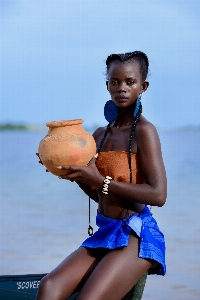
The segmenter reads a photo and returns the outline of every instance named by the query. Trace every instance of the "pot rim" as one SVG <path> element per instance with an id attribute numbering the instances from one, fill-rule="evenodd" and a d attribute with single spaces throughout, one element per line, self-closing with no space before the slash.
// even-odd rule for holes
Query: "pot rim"
<path id="1" fill-rule="evenodd" d="M 66 120 L 56 121 L 48 122 L 47 121 L 46 126 L 50 128 L 62 127 L 76 125 L 82 124 L 85 121 L 82 119 L 75 119 L 71 120 Z"/>

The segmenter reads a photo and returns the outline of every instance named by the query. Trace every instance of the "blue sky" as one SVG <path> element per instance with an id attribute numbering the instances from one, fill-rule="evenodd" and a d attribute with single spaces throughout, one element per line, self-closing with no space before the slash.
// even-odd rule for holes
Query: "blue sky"
<path id="1" fill-rule="evenodd" d="M 125 0 L 85 0 L 81 1 L 71 0 L 0 0 L 1 22 L 0 34 L 1 42 L 0 116 L 0 122 L 8 121 L 43 124 L 53 120 L 83 118 L 86 125 L 106 125 L 103 114 L 104 103 L 110 99 L 105 84 L 105 59 L 110 54 L 139 50 L 143 51 L 148 55 L 150 62 L 149 90 L 143 95 L 143 114 L 158 127 L 165 128 L 189 125 L 200 125 L 200 102 L 199 98 L 200 90 L 199 76 L 200 64 L 200 8 L 199 1 L 187 1 L 181 0 L 177 1 Z"/>

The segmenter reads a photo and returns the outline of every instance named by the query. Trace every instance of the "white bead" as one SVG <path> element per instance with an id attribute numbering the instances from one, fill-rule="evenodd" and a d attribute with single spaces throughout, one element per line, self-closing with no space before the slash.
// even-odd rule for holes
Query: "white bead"
<path id="1" fill-rule="evenodd" d="M 108 184 L 105 184 L 102 186 L 108 188 Z"/>
<path id="2" fill-rule="evenodd" d="M 106 179 L 104 179 L 104 183 L 109 184 L 110 182 L 110 180 Z"/>
<path id="3" fill-rule="evenodd" d="M 103 182 L 104 182 L 102 190 L 102 193 L 107 194 L 108 194 L 108 188 L 110 183 L 112 179 L 110 176 L 106 176 Z"/>

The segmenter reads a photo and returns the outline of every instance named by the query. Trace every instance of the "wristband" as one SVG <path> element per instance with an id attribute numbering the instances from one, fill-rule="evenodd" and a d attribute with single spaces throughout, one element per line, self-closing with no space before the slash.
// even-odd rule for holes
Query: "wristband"
<path id="1" fill-rule="evenodd" d="M 107 194 L 108 194 L 108 188 L 110 183 L 112 179 L 110 176 L 106 176 L 103 182 L 103 184 L 102 193 Z"/>

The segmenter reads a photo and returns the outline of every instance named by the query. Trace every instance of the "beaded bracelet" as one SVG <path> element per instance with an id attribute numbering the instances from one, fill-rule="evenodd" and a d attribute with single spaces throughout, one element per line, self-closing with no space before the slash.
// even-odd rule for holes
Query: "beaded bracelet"
<path id="1" fill-rule="evenodd" d="M 103 182 L 104 182 L 103 186 L 102 193 L 107 194 L 108 194 L 108 188 L 110 183 L 112 179 L 110 176 L 106 176 Z"/>

